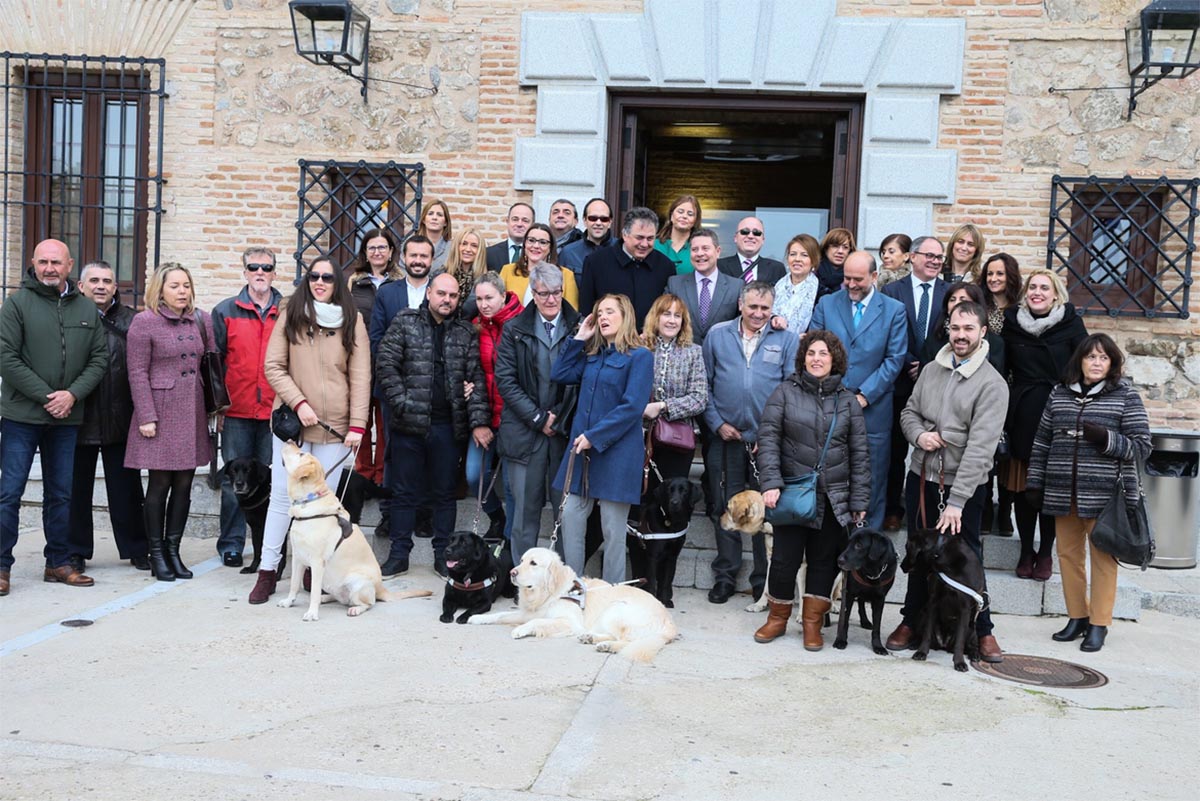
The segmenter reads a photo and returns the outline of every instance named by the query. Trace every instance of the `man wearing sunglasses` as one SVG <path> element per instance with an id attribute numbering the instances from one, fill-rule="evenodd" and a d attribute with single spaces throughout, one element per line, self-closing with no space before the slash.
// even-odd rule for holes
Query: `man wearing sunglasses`
<path id="1" fill-rule="evenodd" d="M 559 266 L 572 270 L 576 276 L 577 282 L 583 271 L 583 264 L 587 257 L 600 248 L 613 244 L 614 240 L 611 223 L 612 213 L 610 205 L 603 198 L 593 198 L 585 205 L 584 212 L 585 232 L 583 237 L 572 242 L 559 250 Z"/>
<path id="2" fill-rule="evenodd" d="M 272 454 L 270 420 L 275 393 L 265 378 L 264 361 L 266 346 L 276 321 L 281 295 L 273 286 L 276 266 L 276 255 L 268 248 L 253 245 L 242 253 L 244 286 L 237 295 L 221 301 L 213 310 L 212 323 L 217 347 L 222 355 L 226 369 L 226 381 L 231 403 L 221 423 L 221 453 L 225 464 L 239 457 L 252 457 L 269 466 Z M 220 528 L 216 549 L 226 567 L 241 567 L 246 525 L 228 476 L 222 476 Z"/>
<path id="3" fill-rule="evenodd" d="M 782 262 L 761 256 L 765 233 L 762 221 L 755 217 L 751 216 L 742 219 L 739 223 L 734 236 L 736 254 L 720 259 L 717 264 L 719 271 L 740 279 L 747 284 L 756 281 L 766 282 L 773 285 L 786 275 L 787 270 Z"/>

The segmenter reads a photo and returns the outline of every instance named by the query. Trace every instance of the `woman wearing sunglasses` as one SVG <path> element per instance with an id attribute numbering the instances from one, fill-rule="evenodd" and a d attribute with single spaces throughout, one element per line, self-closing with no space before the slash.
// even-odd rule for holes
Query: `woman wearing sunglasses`
<path id="1" fill-rule="evenodd" d="M 318 459 L 327 473 L 345 461 L 351 449 L 360 444 L 367 421 L 371 380 L 370 352 L 367 331 L 339 274 L 329 259 L 320 256 L 311 263 L 299 287 L 288 300 L 271 335 L 265 358 L 265 374 L 276 394 L 276 407 L 283 402 L 295 410 L 304 428 L 299 446 Z M 273 437 L 271 497 L 264 532 L 264 546 L 257 581 L 248 599 L 251 604 L 264 604 L 275 590 L 277 567 L 290 520 L 287 475 L 281 460 L 282 441 Z M 317 423 L 321 422 L 342 436 L 342 440 Z"/>

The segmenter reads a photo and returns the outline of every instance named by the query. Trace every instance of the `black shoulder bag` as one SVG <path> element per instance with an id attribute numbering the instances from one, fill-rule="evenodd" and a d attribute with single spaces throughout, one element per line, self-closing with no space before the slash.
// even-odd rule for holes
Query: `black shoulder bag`
<path id="1" fill-rule="evenodd" d="M 1120 460 L 1118 472 L 1112 493 L 1097 519 L 1090 535 L 1092 543 L 1100 550 L 1113 556 L 1118 562 L 1145 570 L 1154 556 L 1156 547 L 1146 511 L 1145 498 L 1137 465 L 1133 464 L 1138 490 L 1138 497 L 1134 503 L 1129 503 L 1125 495 L 1123 477 L 1126 460 Z"/>

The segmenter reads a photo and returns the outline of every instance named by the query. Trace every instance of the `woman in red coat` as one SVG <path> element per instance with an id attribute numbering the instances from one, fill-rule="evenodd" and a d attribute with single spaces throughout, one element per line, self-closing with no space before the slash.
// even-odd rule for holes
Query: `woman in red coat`
<path id="1" fill-rule="evenodd" d="M 494 370 L 496 351 L 499 346 L 504 323 L 520 314 L 523 309 L 519 296 L 512 292 L 506 292 L 503 281 L 497 273 L 487 271 L 477 279 L 474 289 L 479 315 L 472 320 L 480 332 L 480 354 L 491 411 L 490 431 L 487 442 L 481 445 L 473 437 L 469 443 L 466 461 L 466 479 L 472 495 L 478 495 L 481 479 L 486 490 L 491 481 L 495 451 L 490 445 L 494 439 L 494 431 L 499 428 L 502 405 L 502 399 L 496 387 Z M 494 490 L 484 498 L 483 508 L 491 521 L 487 534 L 488 539 L 498 538 L 506 529 L 506 515 Z"/>
<path id="2" fill-rule="evenodd" d="M 196 467 L 210 462 L 212 455 L 199 368 L 204 349 L 216 349 L 210 316 L 194 307 L 195 294 L 190 272 L 178 263 L 165 263 L 157 269 L 145 289 L 145 309 L 133 318 L 127 336 L 127 368 L 134 409 L 126 448 L 125 467 L 150 471 L 143 512 L 152 572 L 159 581 L 192 578 L 192 573 L 183 563 L 178 552 L 190 508 L 190 494 Z"/>

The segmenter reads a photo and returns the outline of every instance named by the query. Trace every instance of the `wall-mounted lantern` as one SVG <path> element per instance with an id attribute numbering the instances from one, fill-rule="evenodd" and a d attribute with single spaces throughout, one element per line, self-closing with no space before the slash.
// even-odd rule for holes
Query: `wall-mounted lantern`
<path id="1" fill-rule="evenodd" d="M 1126 29 L 1126 39 L 1130 84 L 1128 118 L 1136 107 L 1136 97 L 1164 78 L 1183 79 L 1200 69 L 1200 54 L 1197 50 L 1197 34 L 1200 29 L 1200 0 L 1152 0 Z"/>
<path id="2" fill-rule="evenodd" d="M 368 50 L 370 27 L 370 19 L 348 0 L 291 0 L 288 5 L 290 9 L 297 54 L 314 64 L 332 66 L 362 83 L 361 95 L 366 103 L 369 65 Z"/>

